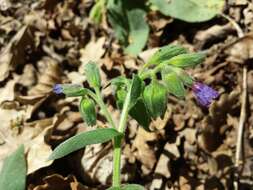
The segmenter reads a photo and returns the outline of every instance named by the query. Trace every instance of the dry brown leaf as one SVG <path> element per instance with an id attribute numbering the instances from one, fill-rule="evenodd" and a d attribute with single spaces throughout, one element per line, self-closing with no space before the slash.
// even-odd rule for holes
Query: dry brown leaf
<path id="1" fill-rule="evenodd" d="M 26 48 L 34 46 L 33 45 L 33 36 L 28 26 L 23 26 L 19 31 L 12 39 L 5 48 L 0 54 L 0 81 L 2 81 L 8 77 L 10 72 L 11 71 L 18 65 L 24 64 L 25 60 L 24 57 L 25 59 Z"/>

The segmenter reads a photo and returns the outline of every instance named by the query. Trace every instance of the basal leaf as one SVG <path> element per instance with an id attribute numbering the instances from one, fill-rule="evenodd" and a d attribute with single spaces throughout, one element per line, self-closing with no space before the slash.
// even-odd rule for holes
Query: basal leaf
<path id="1" fill-rule="evenodd" d="M 161 63 L 161 62 L 169 60 L 171 58 L 180 54 L 187 53 L 187 50 L 184 48 L 178 45 L 168 45 L 163 47 L 162 47 L 157 51 L 152 56 L 148 61 L 149 66 L 150 65 L 153 65 Z"/>
<path id="2" fill-rule="evenodd" d="M 93 100 L 89 98 L 84 97 L 84 98 L 81 99 L 79 107 L 80 112 L 83 119 L 87 124 L 87 125 L 92 126 L 96 124 L 96 115 L 95 104 Z"/>
<path id="3" fill-rule="evenodd" d="M 101 85 L 101 80 L 99 70 L 96 63 L 94 62 L 90 62 L 85 65 L 85 74 L 88 82 L 91 87 L 95 88 L 95 87 L 99 88 Z"/>
<path id="4" fill-rule="evenodd" d="M 117 136 L 119 136 L 123 135 L 116 130 L 112 128 L 101 128 L 103 129 L 98 129 L 86 132 L 81 133 L 65 141 L 55 148 L 52 154 L 50 155 L 49 160 L 52 160 L 61 158 L 75 151 L 85 147 L 86 145 L 102 143 L 106 142 L 112 139 Z"/>
<path id="5" fill-rule="evenodd" d="M 13 153 L 4 160 L 3 167 L 0 174 L 0 189 L 3 190 L 25 190 L 26 184 L 26 170 L 27 172 L 25 156 L 24 151 L 24 146 L 22 145 Z"/>
<path id="6" fill-rule="evenodd" d="M 165 63 L 169 65 L 172 65 L 176 67 L 182 68 L 186 68 L 193 67 L 203 62 L 205 58 L 205 54 L 201 53 L 190 53 L 186 54 L 181 54 L 174 57 L 162 63 Z"/>
<path id="7" fill-rule="evenodd" d="M 148 25 L 145 20 L 146 13 L 143 2 L 136 0 L 137 1 L 119 0 L 108 0 L 107 7 L 108 19 L 114 30 L 116 37 L 119 41 L 125 48 L 125 52 L 132 55 L 136 55 L 142 50 L 146 43 L 148 37 L 149 29 Z"/>
<path id="8" fill-rule="evenodd" d="M 159 11 L 166 15 L 179 19 L 189 22 L 200 22 L 209 20 L 218 14 L 221 13 L 225 3 L 225 0 L 169 0 L 171 1 L 165 0 L 150 0 L 154 5 L 158 7 Z"/>
<path id="9" fill-rule="evenodd" d="M 125 52 L 131 55 L 137 55 L 144 47 L 147 41 L 149 33 L 149 27 L 145 20 L 146 15 L 146 11 L 142 10 L 144 9 L 134 8 L 136 9 L 130 9 L 127 11 L 127 15 L 129 26 L 128 42 L 128 46 L 125 48 Z"/>

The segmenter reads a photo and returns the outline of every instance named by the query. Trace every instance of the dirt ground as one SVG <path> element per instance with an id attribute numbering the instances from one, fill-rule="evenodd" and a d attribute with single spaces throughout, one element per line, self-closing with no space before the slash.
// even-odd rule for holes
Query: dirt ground
<path id="1" fill-rule="evenodd" d="M 187 71 L 198 80 L 211 86 L 219 92 L 220 96 L 208 109 L 199 106 L 190 90 L 183 101 L 170 95 L 167 110 L 163 119 L 153 120 L 151 126 L 152 132 L 146 132 L 133 120 L 129 120 L 123 151 L 122 163 L 123 181 L 141 184 L 150 190 L 195 190 L 235 189 L 235 183 L 239 183 L 239 189 L 253 189 L 253 68 L 252 64 L 253 54 L 253 2 L 249 0 L 227 0 L 222 16 L 218 16 L 207 22 L 189 23 L 167 17 L 155 11 L 148 12 L 147 19 L 150 29 L 148 42 L 143 51 L 136 58 L 124 54 L 122 48 L 115 38 L 109 24 L 105 20 L 99 25 L 92 24 L 88 17 L 88 12 L 93 4 L 91 0 L 76 1 L 72 0 L 57 1 L 41 0 L 30 0 L 16 1 L 0 0 L 6 6 L 0 6 L 0 133 L 0 168 L 4 158 L 12 152 L 21 144 L 25 144 L 28 170 L 27 179 L 27 190 L 69 190 L 106 189 L 111 182 L 112 143 L 87 146 L 84 150 L 75 152 L 54 162 L 46 160 L 56 146 L 65 140 L 79 132 L 91 129 L 84 123 L 78 111 L 79 99 L 56 95 L 51 91 L 55 83 L 75 83 L 87 85 L 83 69 L 86 62 L 90 60 L 97 61 L 101 69 L 102 83 L 105 87 L 109 80 L 120 75 L 131 76 L 157 48 L 169 44 L 179 44 L 193 52 L 204 51 L 207 55 L 204 63 Z M 119 117 L 111 88 L 104 88 L 105 100 L 115 118 Z M 105 120 L 102 116 L 98 116 L 98 126 L 106 125 Z M 242 146 L 237 145 L 237 139 L 242 139 Z M 236 156 L 236 152 L 240 152 L 239 161 Z M 243 134 L 239 133 L 241 127 Z"/>

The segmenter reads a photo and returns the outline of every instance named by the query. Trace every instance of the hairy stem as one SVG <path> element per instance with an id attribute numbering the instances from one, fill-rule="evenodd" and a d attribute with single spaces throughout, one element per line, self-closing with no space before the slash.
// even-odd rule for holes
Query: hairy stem
<path id="1" fill-rule="evenodd" d="M 120 182 L 120 178 L 121 154 L 121 143 L 122 137 L 115 137 L 114 140 L 114 149 L 113 160 L 114 158 L 113 165 L 113 187 L 120 187 L 121 181 Z M 118 130 L 119 132 L 124 133 L 126 127 L 128 114 L 130 104 L 131 92 L 130 90 L 129 90 L 126 97 L 121 114 Z"/>
<path id="2" fill-rule="evenodd" d="M 103 116 L 104 115 L 111 126 L 112 127 L 116 129 L 116 126 L 112 118 L 112 117 L 103 101 L 102 95 L 100 90 L 97 88 L 95 88 L 95 92 L 97 96 L 96 100 L 100 107 L 102 111 Z"/>

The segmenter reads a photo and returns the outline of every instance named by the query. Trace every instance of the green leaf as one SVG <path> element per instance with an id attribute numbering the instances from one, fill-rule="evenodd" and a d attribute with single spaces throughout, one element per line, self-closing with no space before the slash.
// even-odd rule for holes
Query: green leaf
<path id="1" fill-rule="evenodd" d="M 97 1 L 95 5 L 94 5 L 90 11 L 89 16 L 89 17 L 94 23 L 99 24 L 101 22 L 103 14 L 104 6 L 104 0 L 100 0 L 98 1 Z"/>
<path id="2" fill-rule="evenodd" d="M 137 121 L 146 131 L 150 131 L 149 129 L 150 121 L 151 123 L 151 118 L 146 107 L 142 98 L 141 97 L 131 109 L 130 108 L 129 115 Z"/>
<path id="3" fill-rule="evenodd" d="M 164 63 L 166 64 L 175 66 L 181 68 L 186 68 L 193 67 L 203 62 L 205 58 L 205 54 L 201 53 L 191 53 L 187 54 L 181 54 L 176 56 L 172 58 L 167 61 L 163 62 Z"/>
<path id="4" fill-rule="evenodd" d="M 146 13 L 143 1 L 137 1 L 119 0 L 108 0 L 107 7 L 108 19 L 114 30 L 116 37 L 119 41 L 125 48 L 125 52 L 132 55 L 136 55 L 142 50 L 145 45 L 148 38 L 149 30 L 148 25 L 145 20 Z"/>
<path id="5" fill-rule="evenodd" d="M 130 108 L 135 105 L 135 104 L 140 96 L 143 90 L 144 85 L 143 82 L 138 75 L 134 75 L 134 77 L 133 77 L 131 85 L 129 91 L 130 89 Z"/>
<path id="6" fill-rule="evenodd" d="M 83 86 L 76 84 L 61 84 L 63 93 L 68 97 L 74 97 L 83 96 L 87 94 L 87 88 L 86 90 Z"/>
<path id="7" fill-rule="evenodd" d="M 125 89 L 119 89 L 118 91 L 117 89 L 116 96 L 116 103 L 118 108 L 121 109 L 123 108 L 123 106 L 127 93 Z"/>
<path id="8" fill-rule="evenodd" d="M 137 55 L 144 47 L 147 41 L 149 33 L 149 27 L 145 20 L 146 14 L 146 13 L 144 10 L 135 8 L 137 9 L 131 9 L 127 11 L 127 14 L 129 26 L 128 45 L 125 49 L 125 52 L 131 55 Z"/>
<path id="9" fill-rule="evenodd" d="M 101 80 L 99 70 L 96 63 L 91 61 L 85 65 L 85 74 L 87 79 L 90 86 L 94 88 L 99 88 L 101 85 Z"/>
<path id="10" fill-rule="evenodd" d="M 4 160 L 3 167 L 0 174 L 0 189 L 3 190 L 25 190 L 26 184 L 26 170 L 27 172 L 25 156 L 24 151 L 24 147 L 22 144 L 18 149 Z"/>
<path id="11" fill-rule="evenodd" d="M 162 79 L 166 86 L 169 92 L 174 95 L 180 98 L 186 97 L 185 96 L 185 89 L 183 83 L 176 73 L 175 72 L 163 73 L 162 71 Z"/>
<path id="12" fill-rule="evenodd" d="M 143 94 L 144 102 L 151 116 L 154 118 L 161 116 L 163 116 L 166 110 L 167 106 L 167 90 L 165 86 L 161 84 L 157 81 L 152 81 L 149 85 L 145 87 Z"/>
<path id="13" fill-rule="evenodd" d="M 127 185 L 123 185 L 120 187 L 111 187 L 106 190 L 144 190 L 146 189 L 142 186 L 137 184 L 125 184 Z"/>
<path id="14" fill-rule="evenodd" d="M 127 185 L 123 185 L 121 188 L 121 190 L 145 190 L 145 188 L 143 186 L 135 184 L 125 184 Z"/>
<path id="15" fill-rule="evenodd" d="M 75 151 L 85 147 L 86 145 L 102 143 L 106 142 L 112 139 L 117 136 L 121 136 L 123 134 L 121 133 L 120 133 L 116 130 L 112 128 L 101 128 L 103 129 L 98 129 L 86 132 L 81 133 L 69 139 L 62 143 L 58 146 L 56 148 L 50 156 L 49 159 L 50 160 L 58 159 L 63 157 Z"/>
<path id="16" fill-rule="evenodd" d="M 92 126 L 96 124 L 96 115 L 95 104 L 93 100 L 85 97 L 81 99 L 79 109 L 82 117 L 85 122 L 90 126 Z"/>
<path id="17" fill-rule="evenodd" d="M 184 48 L 178 45 L 168 45 L 163 47 L 162 47 L 157 51 L 152 56 L 148 61 L 148 65 L 155 65 L 160 63 L 180 54 L 187 53 L 187 50 Z"/>
<path id="18" fill-rule="evenodd" d="M 225 0 L 204 0 L 206 1 L 200 0 L 169 0 L 171 1 L 165 0 L 150 0 L 151 3 L 158 7 L 159 11 L 160 11 L 165 15 L 166 15 L 179 19 L 189 22 L 200 22 L 209 20 L 216 16 L 216 15 L 221 13 L 225 3 Z"/>

